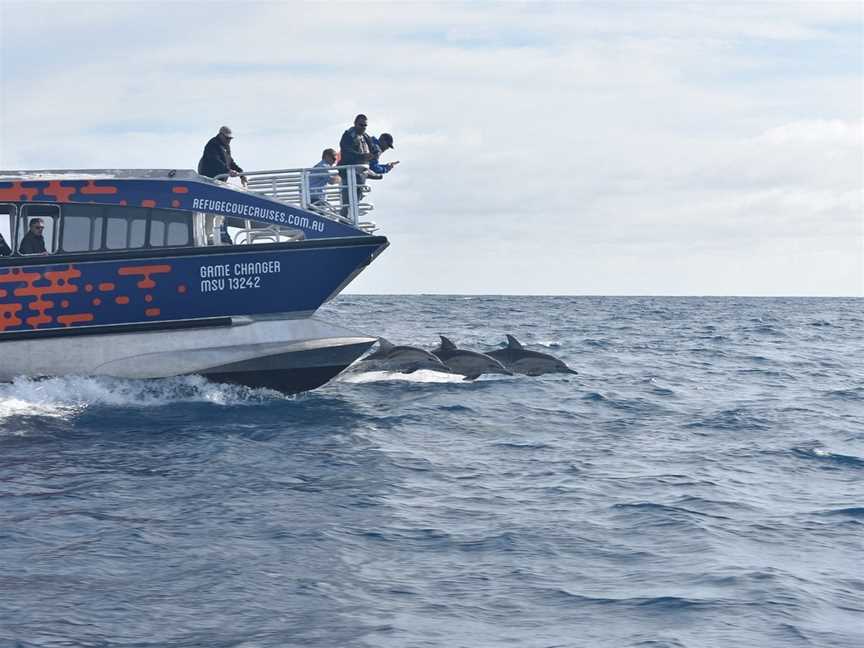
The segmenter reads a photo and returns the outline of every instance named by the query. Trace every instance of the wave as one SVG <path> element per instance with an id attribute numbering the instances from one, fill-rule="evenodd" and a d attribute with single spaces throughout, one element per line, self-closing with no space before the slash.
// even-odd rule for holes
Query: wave
<path id="1" fill-rule="evenodd" d="M 763 419 L 757 417 L 743 409 L 732 409 L 728 410 L 724 410 L 713 415 L 692 421 L 684 426 L 691 429 L 696 428 L 708 428 L 726 430 L 763 430 L 771 428 L 769 423 Z"/>
<path id="2" fill-rule="evenodd" d="M 711 606 L 722 605 L 726 603 L 721 599 L 710 600 L 690 598 L 675 596 L 639 597 L 614 598 L 589 596 L 575 593 L 563 588 L 558 588 L 547 592 L 551 596 L 586 605 L 617 605 L 629 607 L 652 608 L 667 611 L 700 608 Z"/>
<path id="3" fill-rule="evenodd" d="M 273 391 L 211 382 L 200 376 L 186 376 L 162 379 L 138 380 L 103 377 L 88 377 L 67 376 L 43 379 L 17 378 L 11 383 L 0 385 L 0 420 L 15 416 L 65 417 L 93 406 L 104 406 L 134 408 L 159 407 L 179 402 L 209 403 L 220 406 L 253 404 L 275 400 L 285 400 L 286 396 Z"/>
<path id="4" fill-rule="evenodd" d="M 834 398 L 844 400 L 855 400 L 857 401 L 864 400 L 864 387 L 855 387 L 855 388 L 826 391 L 825 395 L 830 398 Z"/>
<path id="5" fill-rule="evenodd" d="M 856 456 L 836 453 L 831 452 L 823 448 L 815 447 L 796 447 L 791 449 L 791 453 L 798 457 L 809 460 L 812 460 L 843 467 L 864 468 L 864 459 Z"/>
<path id="6" fill-rule="evenodd" d="M 846 516 L 864 520 L 864 507 L 849 507 L 845 508 L 841 508 L 818 512 L 819 515 L 828 516 Z"/>

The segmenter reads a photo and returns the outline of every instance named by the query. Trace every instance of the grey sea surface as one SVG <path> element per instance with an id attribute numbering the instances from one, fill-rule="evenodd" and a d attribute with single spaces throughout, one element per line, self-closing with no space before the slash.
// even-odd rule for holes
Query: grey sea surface
<path id="1" fill-rule="evenodd" d="M 555 354 L 579 371 L 579 375 L 490 376 L 474 381 L 425 371 L 408 375 L 351 369 L 320 390 L 295 397 L 212 384 L 196 377 L 157 381 L 63 378 L 0 385 L 0 646 L 257 647 L 723 647 L 860 646 L 864 644 L 864 310 L 863 299 L 343 296 L 320 311 L 323 318 L 400 343 L 433 348 L 442 333 L 466 348 L 483 351 L 504 347 L 504 333 L 514 334 L 530 349 Z"/>

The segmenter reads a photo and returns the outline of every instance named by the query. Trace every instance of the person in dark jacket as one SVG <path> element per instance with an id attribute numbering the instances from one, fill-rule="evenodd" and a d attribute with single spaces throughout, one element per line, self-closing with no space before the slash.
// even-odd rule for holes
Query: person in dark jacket
<path id="1" fill-rule="evenodd" d="M 220 175 L 227 175 L 231 177 L 239 176 L 244 186 L 248 183 L 242 169 L 232 158 L 230 147 L 230 143 L 233 138 L 232 130 L 226 126 L 222 126 L 217 135 L 209 140 L 205 146 L 202 157 L 198 165 L 198 174 L 213 178 Z"/>
<path id="2" fill-rule="evenodd" d="M 339 165 L 367 164 L 373 157 L 373 146 L 371 137 L 365 132 L 368 125 L 368 118 L 363 114 L 358 114 L 355 118 L 353 126 L 345 131 L 340 140 L 340 158 Z M 339 171 L 342 182 L 342 200 L 343 206 L 341 213 L 342 217 L 347 217 L 349 199 L 347 179 L 348 180 L 347 170 L 343 169 Z M 359 201 L 363 193 L 361 185 L 365 182 L 365 175 L 357 172 L 357 200 Z"/>
<path id="3" fill-rule="evenodd" d="M 44 229 L 44 221 L 40 218 L 32 218 L 29 223 L 29 230 L 22 239 L 19 245 L 19 253 L 28 255 L 35 254 L 47 254 L 43 233 Z"/>
<path id="4" fill-rule="evenodd" d="M 11 249 L 5 240 L 2 234 L 0 234 L 0 256 L 7 256 L 11 255 Z"/>

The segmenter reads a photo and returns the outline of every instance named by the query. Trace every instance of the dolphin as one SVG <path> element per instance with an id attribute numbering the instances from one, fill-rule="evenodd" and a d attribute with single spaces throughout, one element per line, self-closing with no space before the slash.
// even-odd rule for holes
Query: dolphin
<path id="1" fill-rule="evenodd" d="M 528 350 L 511 334 L 506 335 L 508 345 L 506 348 L 492 351 L 487 354 L 499 361 L 503 365 L 513 372 L 530 376 L 537 376 L 548 373 L 562 373 L 577 374 L 578 372 L 570 368 L 562 361 L 549 354 Z"/>
<path id="2" fill-rule="evenodd" d="M 421 369 L 450 373 L 450 369 L 437 357 L 431 353 L 421 348 L 402 345 L 395 345 L 384 338 L 379 338 L 379 347 L 372 353 L 360 360 L 360 367 L 367 371 L 391 371 L 409 374 Z"/>
<path id="3" fill-rule="evenodd" d="M 444 336 L 440 336 L 441 342 L 439 347 L 431 352 L 450 368 L 451 372 L 463 375 L 465 380 L 472 380 L 485 373 L 493 373 L 514 375 L 497 360 L 486 354 L 457 348 L 455 344 Z"/>

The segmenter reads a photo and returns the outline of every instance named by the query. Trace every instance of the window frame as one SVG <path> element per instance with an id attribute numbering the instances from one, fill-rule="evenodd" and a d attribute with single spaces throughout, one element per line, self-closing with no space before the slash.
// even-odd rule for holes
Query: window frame
<path id="1" fill-rule="evenodd" d="M 57 253 L 72 254 L 82 254 L 95 252 L 99 252 L 105 250 L 105 206 L 89 203 L 70 203 L 62 205 L 61 212 L 60 237 L 60 244 L 57 249 Z M 90 234 L 88 238 L 92 246 L 94 224 L 97 219 L 101 221 L 99 237 L 99 247 L 95 249 L 73 251 L 67 250 L 62 246 L 65 242 L 66 230 L 66 221 L 67 215 L 65 210 L 69 207 L 84 207 L 92 209 L 100 215 L 96 216 L 90 216 L 91 225 Z"/>
<path id="2" fill-rule="evenodd" d="M 55 237 L 54 254 L 89 254 L 111 252 L 133 252 L 147 249 L 188 248 L 199 247 L 195 235 L 195 213 L 187 210 L 142 207 L 131 205 L 83 203 L 68 203 L 59 206 L 60 232 L 59 237 Z M 79 251 L 67 251 L 62 246 L 65 234 L 65 210 L 69 207 L 84 207 L 92 209 L 91 224 L 91 245 L 93 224 L 96 219 L 101 220 L 99 248 Z M 122 211 L 129 209 L 144 211 L 144 243 L 139 247 L 128 247 L 132 236 L 132 223 L 141 219 L 126 218 L 126 247 L 118 248 L 107 248 L 109 211 L 114 209 Z M 166 225 L 162 240 L 167 241 L 169 225 L 173 224 L 171 220 L 159 216 L 163 214 L 178 216 L 187 231 L 187 243 L 182 245 L 151 245 L 151 230 L 154 217 Z M 18 205 L 10 203 L 19 212 Z"/>
<path id="3" fill-rule="evenodd" d="M 17 239 L 16 235 L 18 222 L 18 217 L 21 209 L 17 203 L 7 202 L 0 202 L 0 206 L 7 206 L 11 208 L 12 212 L 8 214 L 9 218 L 9 237 L 6 242 L 11 251 L 10 256 L 15 256 L 17 246 L 16 243 Z"/>

